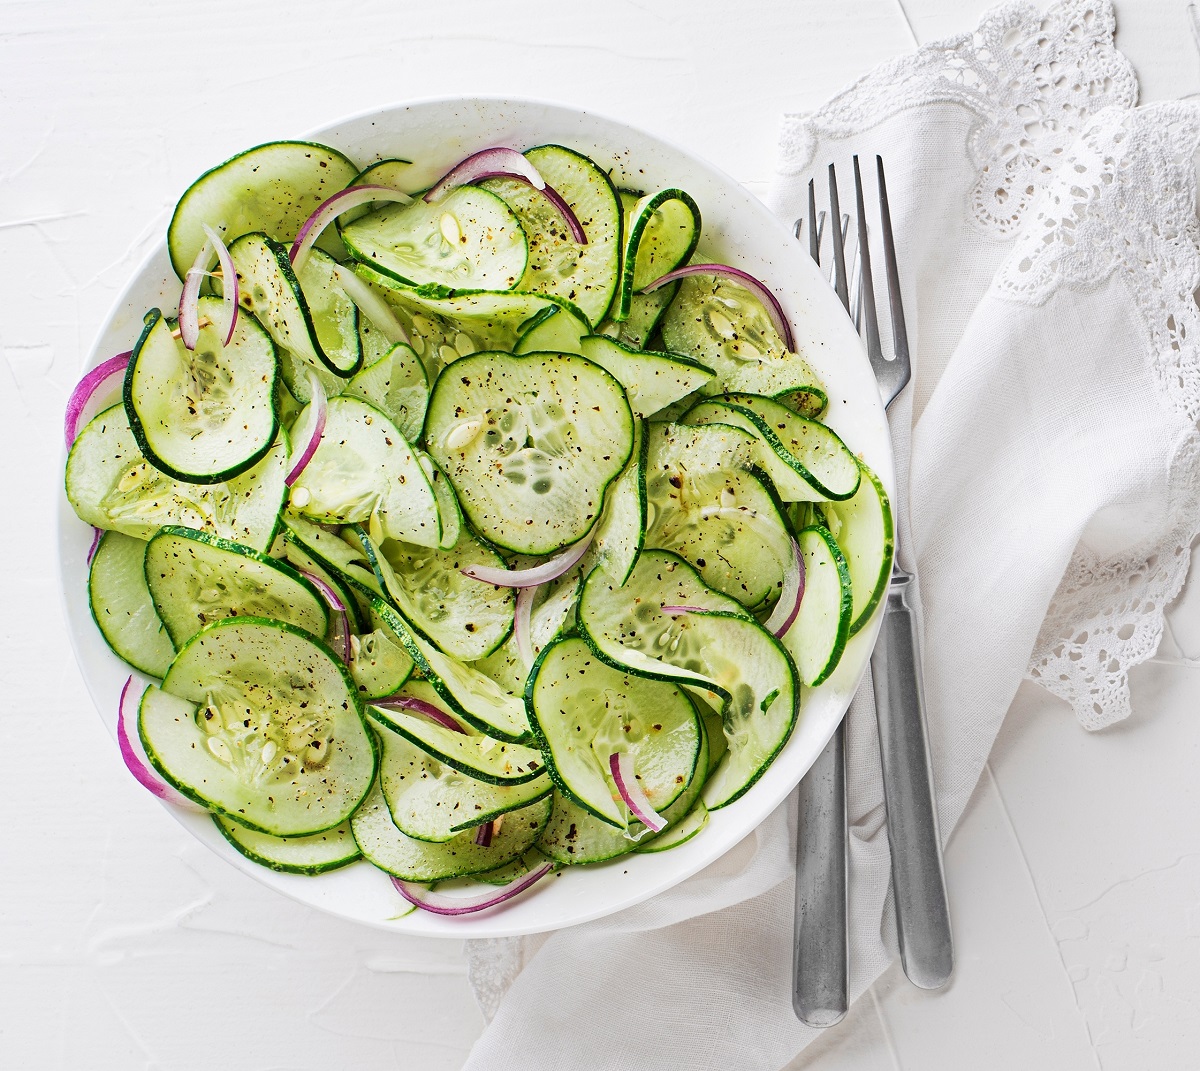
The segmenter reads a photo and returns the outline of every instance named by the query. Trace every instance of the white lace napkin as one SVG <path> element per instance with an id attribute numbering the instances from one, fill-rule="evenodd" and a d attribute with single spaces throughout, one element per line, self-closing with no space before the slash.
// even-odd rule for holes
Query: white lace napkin
<path id="1" fill-rule="evenodd" d="M 997 8 L 971 34 L 930 46 L 878 69 L 814 113 L 786 118 L 771 205 L 789 222 L 805 210 L 807 180 L 833 160 L 848 179 L 852 153 L 885 157 L 916 369 L 912 387 L 893 409 L 892 424 L 901 479 L 900 553 L 921 577 L 927 695 L 941 827 L 948 834 L 960 817 L 1019 683 L 1027 674 L 1070 703 L 1084 726 L 1098 729 L 1129 714 L 1128 669 L 1153 654 L 1163 631 L 1162 608 L 1179 592 L 1200 522 L 1200 315 L 1192 295 L 1200 280 L 1193 155 L 1200 143 L 1200 106 L 1181 102 L 1136 109 L 1135 74 L 1113 45 L 1114 16 L 1108 0 L 1067 0 L 1043 15 L 1022 4 Z M 482 1005 L 495 1018 L 472 1054 L 468 1069 L 781 1068 L 814 1037 L 791 1013 L 789 978 L 794 883 L 783 808 L 736 850 L 678 888 L 638 908 L 540 940 L 480 943 L 470 953 Z M 852 996 L 859 996 L 894 957 L 888 858 L 871 691 L 865 686 L 849 712 Z"/>

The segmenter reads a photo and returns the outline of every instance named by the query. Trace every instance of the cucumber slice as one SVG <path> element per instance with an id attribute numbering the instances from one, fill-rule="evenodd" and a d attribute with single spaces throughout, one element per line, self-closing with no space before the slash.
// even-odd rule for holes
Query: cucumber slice
<path id="1" fill-rule="evenodd" d="M 89 604 L 93 618 L 106 642 L 116 655 L 136 669 L 161 679 L 175 656 L 175 648 L 156 610 L 147 587 L 143 566 L 146 542 L 110 530 L 104 534 L 97 548 L 89 570 Z"/>
<path id="2" fill-rule="evenodd" d="M 313 249 L 296 274 L 310 314 L 315 337 L 320 347 L 319 352 L 337 371 L 339 377 L 348 377 L 357 373 L 363 366 L 364 361 L 359 326 L 361 317 L 357 307 L 337 281 L 334 272 L 338 262 L 320 249 Z"/>
<path id="3" fill-rule="evenodd" d="M 419 286 L 430 284 L 456 290 L 465 289 L 514 290 L 526 269 L 528 250 L 524 231 L 506 202 L 483 188 L 460 185 L 434 204 L 419 198 L 405 205 L 392 205 L 373 211 L 341 228 L 341 239 L 354 258 L 403 283 Z"/>
<path id="4" fill-rule="evenodd" d="M 625 344 L 637 348 L 644 347 L 656 330 L 666 310 L 676 295 L 679 282 L 673 282 L 647 294 L 634 294 L 631 299 L 630 309 L 627 318 L 619 323 L 606 319 L 597 327 L 596 332 L 612 337 Z"/>
<path id="5" fill-rule="evenodd" d="M 742 392 L 772 396 L 805 388 L 822 388 L 822 383 L 802 356 L 788 352 L 758 299 L 735 282 L 718 276 L 694 276 L 681 281 L 679 292 L 660 323 L 666 349 L 686 355 L 714 369 L 717 376 L 705 387 L 705 393 Z"/>
<path id="6" fill-rule="evenodd" d="M 714 376 L 714 371 L 687 358 L 675 354 L 638 350 L 603 335 L 592 335 L 580 340 L 580 351 L 585 357 L 609 371 L 624 387 L 632 410 L 637 417 L 644 419 L 699 389 Z"/>
<path id="7" fill-rule="evenodd" d="M 281 241 L 290 241 L 311 213 L 327 198 L 351 183 L 358 171 L 357 166 L 336 149 L 309 142 L 283 141 L 261 145 L 243 152 L 206 172 L 186 190 L 177 205 L 168 229 L 167 247 L 176 273 L 182 280 L 207 239 L 202 227 L 206 224 L 222 235 L 226 244 L 251 231 L 261 231 Z M 322 247 L 335 254 L 340 247 L 335 233 L 328 231 L 320 237 Z"/>
<path id="8" fill-rule="evenodd" d="M 607 494 L 604 509 L 593 539 L 584 558 L 582 571 L 585 576 L 595 567 L 602 568 L 621 583 L 626 579 L 644 545 L 646 534 L 648 509 L 646 483 L 647 459 L 647 439 L 642 421 L 635 423 L 635 443 L 626 466 Z"/>
<path id="9" fill-rule="evenodd" d="M 569 638 L 557 641 L 542 651 L 525 690 L 530 722 L 557 787 L 602 821 L 627 830 L 631 817 L 609 773 L 609 756 L 620 752 L 632 755 L 636 777 L 655 811 L 665 810 L 684 790 L 694 773 L 702 737 L 697 709 L 682 688 L 615 669 L 596 659 L 583 639 Z"/>
<path id="10" fill-rule="evenodd" d="M 579 315 L 567 308 L 552 306 L 540 313 L 520 337 L 513 348 L 515 355 L 536 352 L 552 352 L 582 354 L 581 339 L 591 333 L 591 326 Z"/>
<path id="11" fill-rule="evenodd" d="M 258 617 L 287 622 L 317 637 L 324 637 L 329 624 L 325 601 L 315 586 L 286 564 L 242 545 L 187 528 L 167 525 L 149 541 L 145 553 L 145 580 L 157 611 L 176 647 L 181 648 L 198 631 L 217 620 L 232 617 Z"/>
<path id="12" fill-rule="evenodd" d="M 357 336 L 357 310 L 340 289 L 320 287 L 314 290 L 315 311 L 294 271 L 284 246 L 262 233 L 254 232 L 242 236 L 229 247 L 239 279 L 239 304 L 260 322 L 277 346 L 312 368 L 344 379 L 354 374 L 361 365 L 362 355 Z M 304 272 L 307 279 L 324 279 L 329 260 L 322 263 L 318 254 Z M 302 378 L 293 370 L 289 383 L 289 389 Z M 334 343 L 328 351 L 322 341 Z M 317 329 L 318 320 L 322 325 L 321 333 Z"/>
<path id="13" fill-rule="evenodd" d="M 312 574 L 334 589 L 347 612 L 352 633 L 367 632 L 370 628 L 369 604 L 364 610 L 365 601 L 360 593 L 353 588 L 336 572 L 324 566 L 300 544 L 293 541 L 285 528 L 277 542 L 278 552 L 273 547 L 271 556 L 283 559 L 302 573 Z"/>
<path id="14" fill-rule="evenodd" d="M 380 766 L 379 783 L 395 825 L 409 837 L 428 842 L 445 843 L 463 831 L 549 796 L 553 786 L 547 775 L 519 784 L 493 785 L 480 781 L 444 764 L 377 719 L 375 724 L 383 749 Z"/>
<path id="15" fill-rule="evenodd" d="M 352 830 L 363 856 L 377 867 L 403 880 L 426 882 L 490 871 L 520 856 L 534 843 L 545 824 L 550 808 L 549 800 L 542 800 L 507 815 L 487 847 L 475 844 L 475 831 L 467 830 L 446 843 L 432 844 L 408 837 L 395 826 L 381 789 L 376 787 L 352 819 Z"/>
<path id="16" fill-rule="evenodd" d="M 549 554 L 580 539 L 593 526 L 602 506 L 605 489 L 626 465 L 633 445 L 633 418 L 619 383 L 600 367 L 576 355 L 485 353 L 463 358 L 437 379 L 430 402 L 425 431 L 428 451 L 451 480 L 466 516 L 483 539 L 519 553 Z"/>
<path id="17" fill-rule="evenodd" d="M 694 806 L 679 823 L 665 830 L 657 837 L 647 843 L 639 844 L 636 849 L 640 853 L 655 853 L 669 850 L 687 842 L 704 829 L 709 819 L 709 811 L 702 800 L 697 800 Z"/>
<path id="18" fill-rule="evenodd" d="M 223 482 L 256 465 L 271 447 L 279 428 L 274 402 L 278 364 L 272 340 L 252 317 L 240 316 L 229 346 L 223 345 L 223 333 L 216 328 L 221 301 L 201 297 L 198 305 L 202 324 L 206 319 L 212 326 L 202 327 L 193 352 L 172 336 L 173 325 L 155 308 L 147 314 L 143 331 L 129 361 L 124 384 L 124 402 L 130 425 L 144 456 L 170 477 L 182 481 L 205 484 Z"/>
<path id="19" fill-rule="evenodd" d="M 311 875 L 321 874 L 343 867 L 360 858 L 361 854 L 353 837 L 349 823 L 344 822 L 332 829 L 319 833 L 295 837 L 278 837 L 248 829 L 222 816 L 214 815 L 213 820 L 218 829 L 234 848 L 250 860 L 275 871 Z"/>
<path id="20" fill-rule="evenodd" d="M 596 324 L 605 316 L 613 300 L 617 286 L 623 222 L 619 201 L 609 176 L 588 157 L 558 145 L 546 145 L 529 150 L 524 154 L 546 181 L 572 208 L 587 237 L 587 245 L 576 244 L 557 210 L 544 195 L 526 183 L 508 179 L 491 179 L 483 185 L 501 196 L 516 213 L 529 240 L 529 260 L 518 289 L 562 297 L 578 306 L 589 324 Z"/>
<path id="21" fill-rule="evenodd" d="M 789 526 L 769 490 L 753 473 L 732 467 L 733 459 L 740 456 L 744 443 L 723 425 L 715 425 L 711 443 L 694 437 L 699 449 L 684 454 L 678 449 L 689 437 L 679 434 L 675 425 L 648 424 L 647 529 L 644 546 L 675 552 L 699 569 L 705 584 L 734 598 L 752 611 L 765 607 L 778 593 L 792 555 Z"/>
<path id="22" fill-rule="evenodd" d="M 408 442 L 415 443 L 421 435 L 429 394 L 429 386 L 424 367 L 412 347 L 398 342 L 376 361 L 353 376 L 345 386 L 343 394 L 361 398 L 384 413 L 396 426 Z"/>
<path id="23" fill-rule="evenodd" d="M 858 491 L 848 500 L 835 503 L 822 503 L 820 508 L 823 522 L 830 530 L 846 559 L 852 593 L 850 637 L 859 631 L 870 618 L 888 586 L 894 553 L 894 533 L 892 513 L 888 497 L 877 477 L 861 460 L 862 477 Z"/>
<path id="24" fill-rule="evenodd" d="M 313 399 L 312 377 L 319 381 L 328 399 L 340 395 L 345 388 L 348 381 L 331 372 L 324 366 L 317 367 L 283 348 L 277 348 L 279 359 L 281 380 L 294 400 L 300 405 L 286 419 L 281 412 L 281 420 L 291 429 L 301 409 Z"/>
<path id="25" fill-rule="evenodd" d="M 447 705 L 454 716 L 481 731 L 504 741 L 517 742 L 528 738 L 529 726 L 523 702 L 507 694 L 493 681 L 469 666 L 446 655 L 412 628 L 395 610 L 381 599 L 372 599 L 373 613 L 393 638 L 402 645 L 413 659 L 416 668 Z"/>
<path id="26" fill-rule="evenodd" d="M 728 750 L 704 789 L 703 798 L 709 810 L 725 805 L 740 797 L 760 776 L 786 742 L 794 726 L 798 703 L 796 672 L 789 655 L 780 642 L 740 609 L 736 612 L 718 608 L 723 597 L 714 592 L 704 594 L 697 575 L 680 559 L 644 554 L 624 587 L 616 588 L 598 571 L 588 578 L 580 601 L 579 622 L 584 638 L 602 660 L 660 679 L 702 685 L 722 701 L 722 719 Z M 673 618 L 661 612 L 665 605 L 699 606 L 704 609 Z"/>
<path id="27" fill-rule="evenodd" d="M 309 519 L 323 523 L 344 524 L 369 521 L 378 525 L 382 536 L 436 548 L 442 534 L 436 499 L 423 468 L 405 438 L 383 413 L 358 398 L 340 396 L 329 401 L 324 435 L 310 462 L 291 487 L 290 505 Z"/>
<path id="28" fill-rule="evenodd" d="M 338 826 L 358 807 L 375 778 L 376 751 L 346 669 L 322 642 L 290 625 L 256 618 L 234 618 L 212 624 L 193 637 L 172 663 L 160 689 L 151 686 L 142 699 L 138 727 L 149 758 L 162 775 L 182 793 L 242 825 L 277 836 L 308 835 Z"/>
<path id="29" fill-rule="evenodd" d="M 285 552 L 294 563 L 302 567 L 304 560 L 310 559 L 327 571 L 342 579 L 358 594 L 368 599 L 382 594 L 380 583 L 371 569 L 369 560 L 362 549 L 350 546 L 346 541 L 290 511 L 285 511 L 282 518 L 286 543 Z"/>
<path id="30" fill-rule="evenodd" d="M 200 485 L 173 480 L 141 455 L 123 405 L 116 405 L 96 416 L 80 433 L 68 456 L 65 479 L 66 496 L 82 521 L 148 541 L 162 525 L 175 524 L 206 531 L 265 552 L 274 541 L 282 506 L 289 452 L 286 435 L 281 432 L 265 457 L 251 469 L 224 483 Z"/>
<path id="31" fill-rule="evenodd" d="M 617 303 L 611 316 L 617 323 L 628 318 L 634 294 L 662 276 L 686 263 L 694 251 L 700 236 L 701 220 L 699 207 L 689 194 L 679 189 L 667 189 L 640 199 L 626 213 L 626 235 Z"/>
<path id="32" fill-rule="evenodd" d="M 391 640 L 383 629 L 377 628 L 368 633 L 353 636 L 351 640 L 351 660 L 348 667 L 360 695 L 364 700 L 394 695 L 410 678 L 414 667 L 412 659 L 404 648 Z"/>
<path id="33" fill-rule="evenodd" d="M 399 158 L 388 158 L 370 165 L 360 173 L 347 185 L 351 186 L 368 185 L 381 185 L 405 192 L 411 192 L 411 177 L 412 161 Z M 335 221 L 335 225 L 339 230 L 355 220 L 370 213 L 373 209 L 367 204 L 349 210 L 339 215 Z"/>
<path id="34" fill-rule="evenodd" d="M 794 660 L 801 682 L 814 688 L 828 678 L 839 662 L 848 640 L 852 611 L 852 596 L 850 576 L 845 557 L 827 529 L 818 524 L 801 530 L 797 536 L 805 568 L 805 587 L 797 619 L 781 639 Z"/>
<path id="35" fill-rule="evenodd" d="M 515 601 L 513 589 L 485 584 L 463 574 L 462 570 L 474 566 L 504 568 L 503 559 L 465 532 L 453 550 L 430 549 L 387 540 L 377 547 L 361 529 L 357 532 L 388 598 L 406 620 L 450 656 L 467 662 L 488 655 L 501 645 L 512 631 Z"/>
<path id="36" fill-rule="evenodd" d="M 477 780 L 494 785 L 516 785 L 543 778 L 545 764 L 542 754 L 534 748 L 508 742 L 502 742 L 481 733 L 457 732 L 418 715 L 379 706 L 369 706 L 369 717 L 403 736 L 426 753 L 449 767 Z M 462 717 L 428 682 L 413 680 L 406 685 L 401 693 L 431 704 L 454 717 Z"/>
<path id="37" fill-rule="evenodd" d="M 464 519 L 461 508 L 454 490 L 446 476 L 427 454 L 419 453 L 418 458 L 434 491 L 442 532 L 439 549 L 450 550 L 458 545 L 464 534 Z"/>

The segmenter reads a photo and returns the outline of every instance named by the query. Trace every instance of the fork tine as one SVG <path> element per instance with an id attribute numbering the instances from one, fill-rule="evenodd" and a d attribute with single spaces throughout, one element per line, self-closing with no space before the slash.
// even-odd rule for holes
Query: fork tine
<path id="1" fill-rule="evenodd" d="M 814 181 L 810 179 L 808 186 L 808 211 L 809 233 L 809 253 L 815 263 L 820 264 L 820 236 L 816 205 Z"/>
<path id="2" fill-rule="evenodd" d="M 841 235 L 841 228 L 837 225 L 841 218 L 841 212 L 838 193 L 835 167 L 831 162 L 828 173 L 829 183 L 830 217 L 833 221 L 834 238 L 833 245 L 835 278 L 834 283 L 835 290 L 845 309 L 849 312 L 849 302 L 844 242 L 838 240 Z"/>
<path id="3" fill-rule="evenodd" d="M 911 364 L 905 317 L 901 297 L 898 269 L 898 263 L 895 246 L 882 157 L 877 155 L 877 172 L 885 265 L 889 292 L 889 305 L 892 324 L 894 358 L 901 374 L 895 392 L 899 392 L 909 380 L 911 373 Z"/>
<path id="4" fill-rule="evenodd" d="M 880 362 L 884 359 L 879 335 L 877 313 L 873 289 L 873 283 L 862 182 L 858 158 L 856 154 L 853 159 L 859 246 L 858 254 L 862 297 L 860 304 L 866 347 L 871 364 L 878 374 Z"/>

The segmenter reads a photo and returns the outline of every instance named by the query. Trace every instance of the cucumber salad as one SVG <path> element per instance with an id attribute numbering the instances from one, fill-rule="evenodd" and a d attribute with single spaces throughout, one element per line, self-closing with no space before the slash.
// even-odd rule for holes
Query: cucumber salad
<path id="1" fill-rule="evenodd" d="M 271 869 L 316 875 L 361 860 L 380 869 L 417 908 L 452 915 L 495 908 L 556 869 L 668 849 L 702 833 L 711 810 L 736 804 L 780 752 L 796 725 L 804 691 L 825 682 L 885 591 L 892 557 L 892 512 L 879 480 L 821 419 L 827 398 L 771 289 L 739 268 L 706 257 L 700 207 L 684 189 L 620 190 L 592 159 L 564 145 L 488 149 L 466 158 L 429 189 L 413 189 L 408 161 L 387 159 L 362 166 L 323 144 L 281 141 L 251 149 L 205 173 L 183 194 L 168 228 L 168 254 L 181 283 L 176 307 L 148 310 L 132 347 L 85 375 L 67 406 L 65 492 L 79 519 L 95 528 L 87 593 L 95 622 L 112 652 L 134 669 L 119 700 L 118 745 L 130 772 L 160 799 L 206 812 L 235 850 Z"/>

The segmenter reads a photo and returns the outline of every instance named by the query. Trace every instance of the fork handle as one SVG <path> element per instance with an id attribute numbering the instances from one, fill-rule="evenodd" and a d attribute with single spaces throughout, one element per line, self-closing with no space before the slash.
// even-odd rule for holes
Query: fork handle
<path id="1" fill-rule="evenodd" d="M 881 629 L 871 660 L 879 730 L 887 822 L 900 953 L 903 968 L 910 981 L 921 988 L 936 989 L 948 982 L 953 970 L 953 947 L 927 736 L 919 641 L 914 613 L 908 599 L 916 578 L 899 570 L 893 574 Z"/>
<path id="2" fill-rule="evenodd" d="M 793 971 L 793 1007 L 798 1018 L 809 1026 L 821 1028 L 837 1024 L 848 1009 L 847 844 L 844 729 L 841 723 L 798 789 L 797 855 Z"/>

